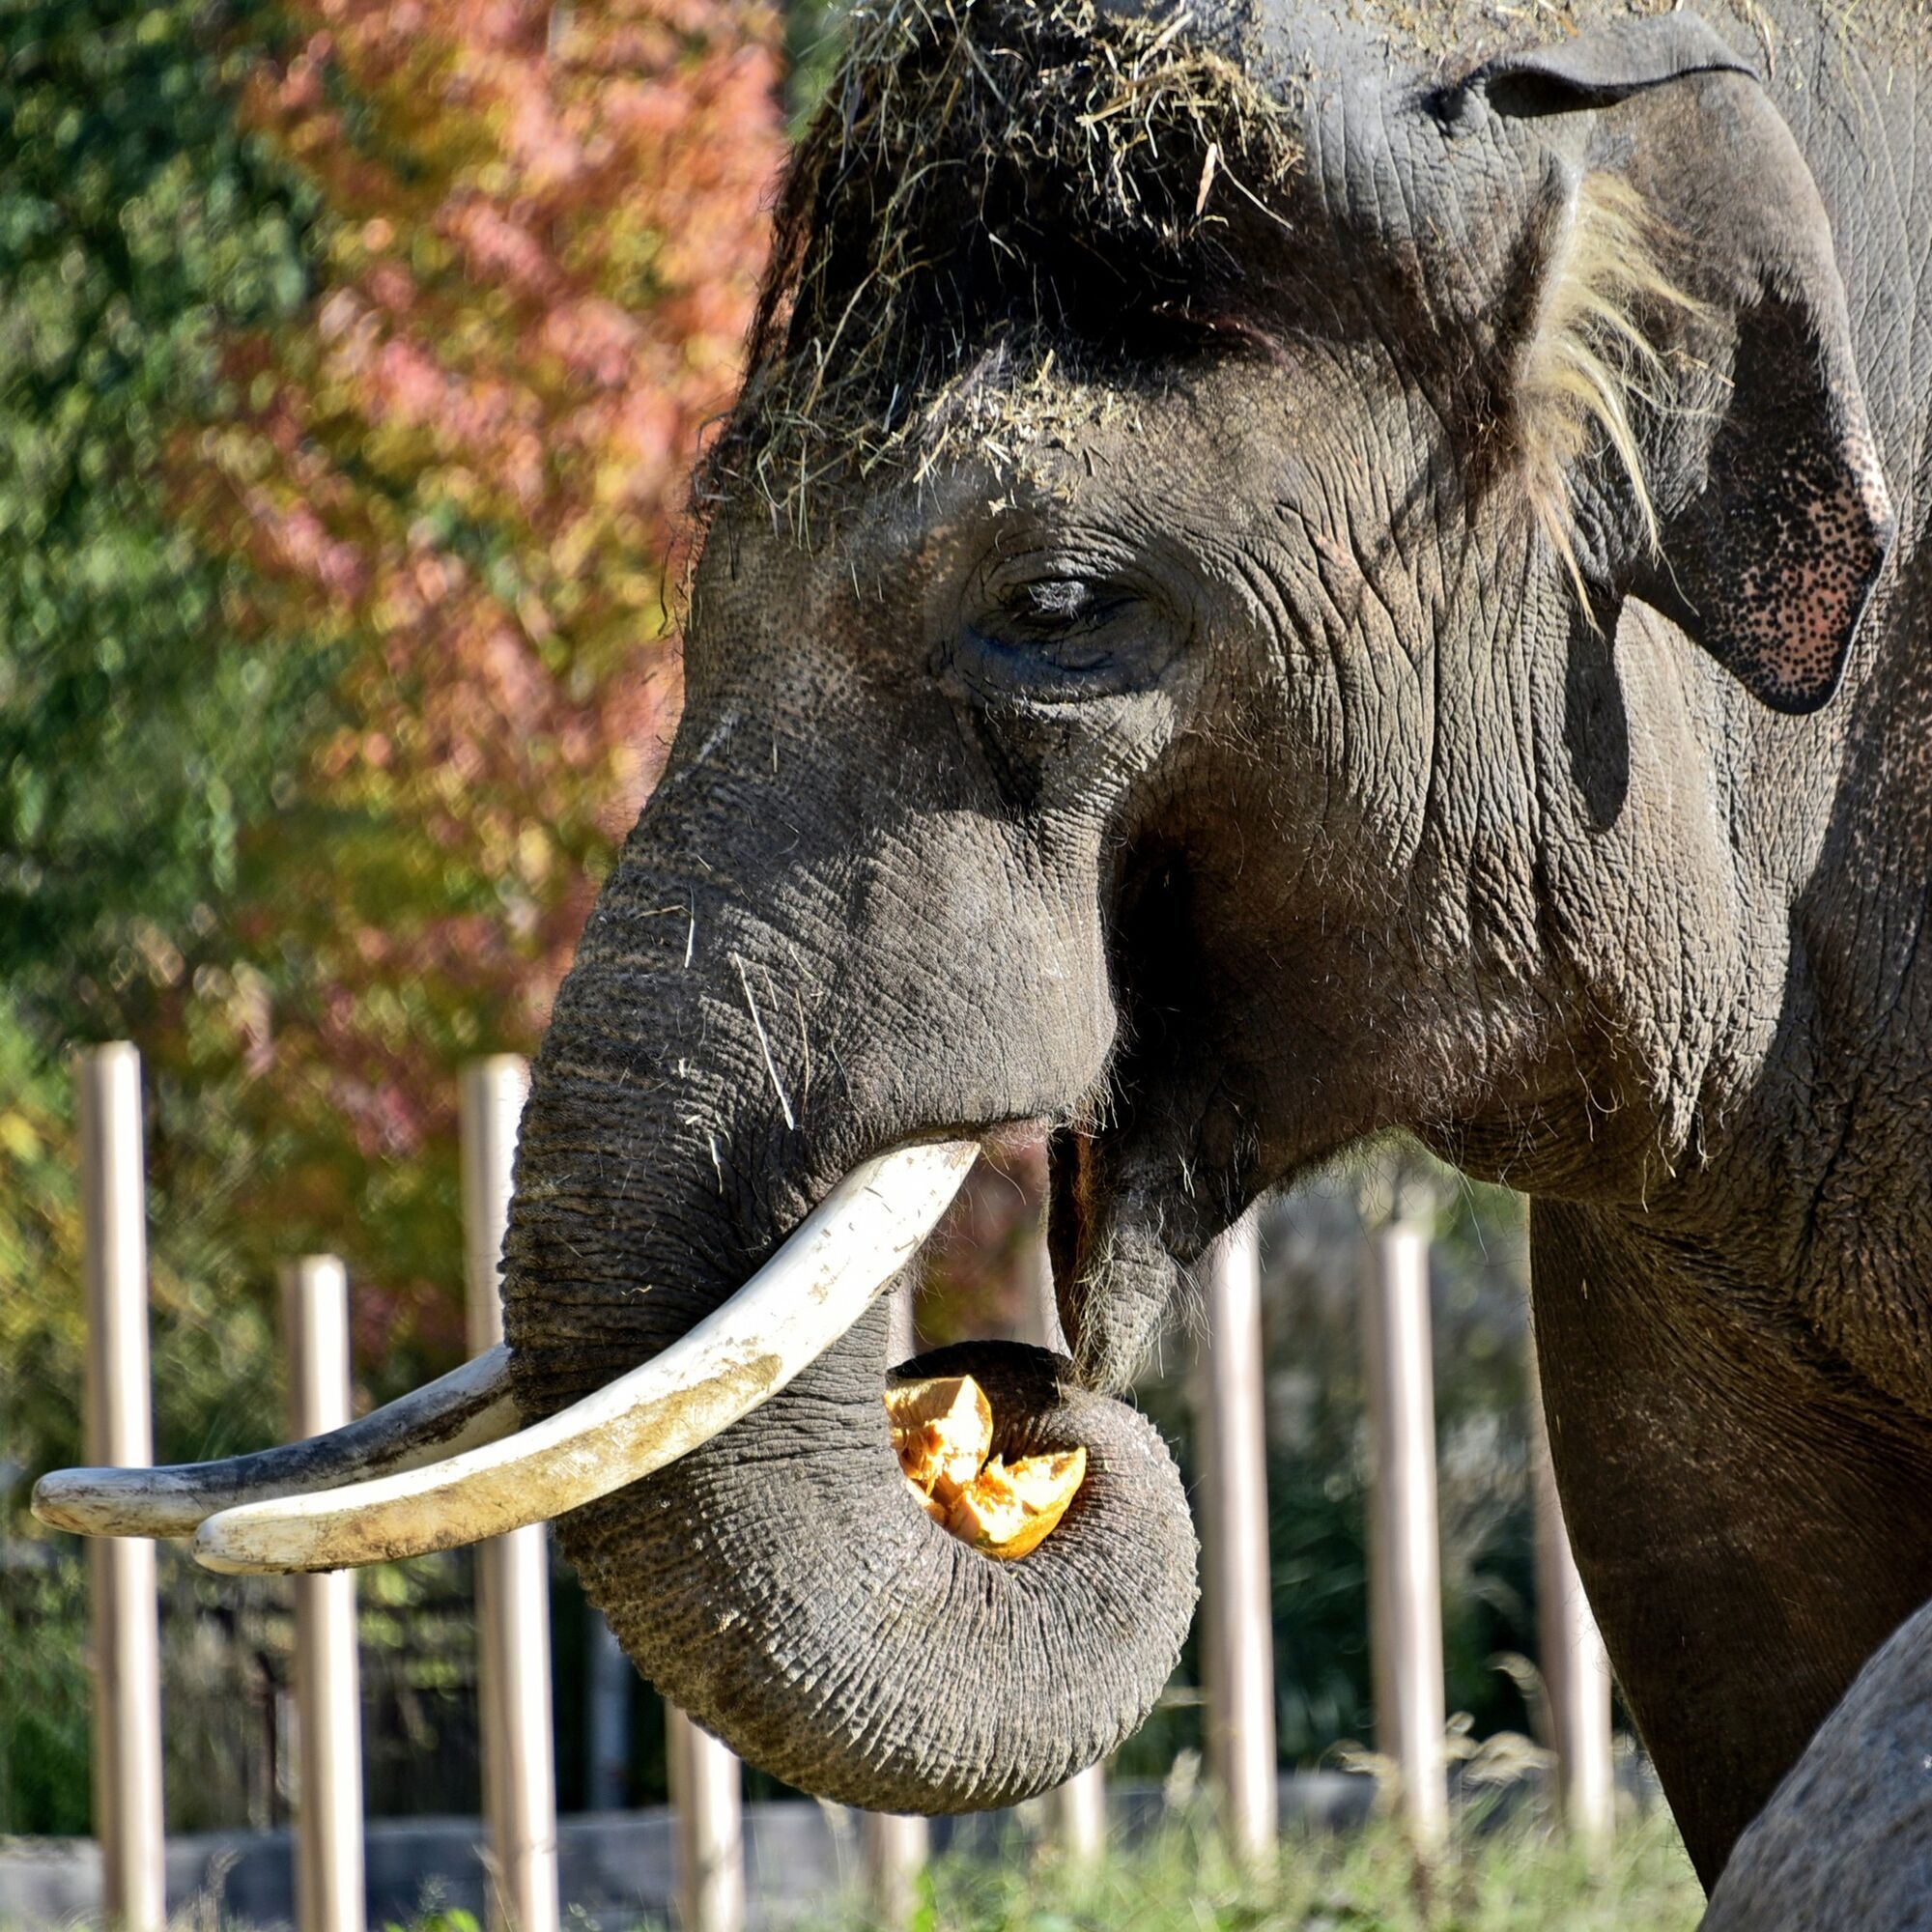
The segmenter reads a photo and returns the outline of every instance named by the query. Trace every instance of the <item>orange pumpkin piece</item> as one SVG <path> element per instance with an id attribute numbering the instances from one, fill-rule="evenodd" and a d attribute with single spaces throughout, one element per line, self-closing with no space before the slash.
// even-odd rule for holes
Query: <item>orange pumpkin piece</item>
<path id="1" fill-rule="evenodd" d="M 1058 1524 L 1084 1479 L 1088 1457 L 1085 1447 L 1024 1458 L 1010 1464 L 994 1457 L 963 1490 L 948 1517 L 948 1530 L 990 1556 L 1009 1561 L 1029 1555 Z"/>
<path id="2" fill-rule="evenodd" d="M 935 1521 L 945 1525 L 949 1516 L 948 1506 L 931 1495 L 910 1477 L 902 1478 L 915 1503 Z"/>
<path id="3" fill-rule="evenodd" d="M 977 1477 L 990 1453 L 993 1432 L 990 1405 L 977 1381 L 969 1377 L 928 1378 L 889 1387 L 884 1396 L 895 1448 L 904 1474 L 924 1502 L 934 1500 L 941 1506 L 934 1514 L 942 1519 L 967 1485 Z"/>

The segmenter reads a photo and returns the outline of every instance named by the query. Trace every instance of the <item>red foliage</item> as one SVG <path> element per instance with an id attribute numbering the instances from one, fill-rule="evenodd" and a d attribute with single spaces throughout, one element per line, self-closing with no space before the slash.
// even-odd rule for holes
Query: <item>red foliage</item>
<path id="1" fill-rule="evenodd" d="M 391 1289 L 390 1311 L 454 1284 L 452 1069 L 468 1054 L 532 1045 L 602 870 L 658 772 L 678 704 L 675 650 L 665 616 L 688 473 L 703 425 L 729 401 L 766 236 L 765 191 L 781 158 L 775 15 L 730 0 L 298 0 L 284 11 L 300 43 L 261 70 L 246 109 L 322 193 L 322 283 L 303 329 L 234 347 L 237 419 L 181 453 L 186 513 L 207 539 L 251 560 L 249 604 L 230 616 L 286 639 L 289 649 L 331 654 L 335 721 L 289 781 L 285 813 L 251 843 L 243 933 L 269 1001 L 248 1003 L 247 1063 L 261 1074 L 259 1113 L 282 1131 L 277 1227 L 360 1228 L 364 1271 Z"/>

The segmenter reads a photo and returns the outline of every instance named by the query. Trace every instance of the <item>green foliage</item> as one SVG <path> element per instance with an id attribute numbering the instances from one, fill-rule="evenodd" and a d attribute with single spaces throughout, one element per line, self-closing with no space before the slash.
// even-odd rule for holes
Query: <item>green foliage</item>
<path id="1" fill-rule="evenodd" d="M 787 74 L 784 99 L 792 137 L 802 137 L 836 72 L 849 35 L 851 10 L 847 0 L 790 0 L 783 10 Z"/>
<path id="2" fill-rule="evenodd" d="M 40 1550 L 10 1546 L 0 1539 L 0 1659 L 4 1659 L 5 1695 L 0 1697 L 0 1835 L 20 1833 L 82 1833 L 90 1829 L 91 1811 L 88 1676 L 84 1652 L 87 1606 L 84 1567 L 77 1562 L 43 1562 Z"/>
<path id="3" fill-rule="evenodd" d="M 394 1921 L 385 1922 L 383 1932 L 480 1932 L 479 1922 L 473 1914 L 457 1907 L 423 1916 L 406 1927 Z"/>
<path id="4" fill-rule="evenodd" d="M 170 443 L 192 439 L 229 409 L 219 350 L 224 330 L 286 321 L 309 293 L 303 241 L 315 199 L 234 113 L 241 58 L 224 47 L 233 21 L 206 0 L 132 5 L 110 0 L 14 0 L 0 19 L 0 980 L 45 1037 L 133 1018 L 141 989 L 178 977 L 183 938 L 210 927 L 215 896 L 235 884 L 242 829 L 266 810 L 293 731 L 306 720 L 325 667 L 282 639 L 247 635 L 245 564 L 207 557 L 182 530 L 167 469 Z"/>
<path id="5" fill-rule="evenodd" d="M 77 1225 L 65 1042 L 155 1030 L 219 945 L 222 896 L 236 885 L 246 828 L 271 812 L 293 743 L 321 717 L 327 656 L 252 623 L 249 563 L 209 554 L 185 530 L 177 485 L 182 463 L 236 406 L 220 347 L 228 330 L 284 324 L 307 299 L 314 196 L 237 115 L 245 61 L 232 38 L 249 13 L 195 0 L 154 5 L 112 0 L 12 0 L 0 14 L 0 1376 L 1 1454 L 34 1465 L 77 1450 Z M 158 1067 L 162 1120 L 193 1122 L 172 1163 L 163 1146 L 156 1176 L 175 1199 L 155 1229 L 162 1321 L 157 1351 L 162 1440 L 222 1440 L 228 1416 L 262 1393 L 259 1320 L 243 1301 L 239 1328 L 208 1320 L 238 1301 L 231 1244 L 216 1230 L 239 1159 L 225 1114 Z M 257 1402 L 242 1433 L 255 1435 L 269 1420 Z"/>

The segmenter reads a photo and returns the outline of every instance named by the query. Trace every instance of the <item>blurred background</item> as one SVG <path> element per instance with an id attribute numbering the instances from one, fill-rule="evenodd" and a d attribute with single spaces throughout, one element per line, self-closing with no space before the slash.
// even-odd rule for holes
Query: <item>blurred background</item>
<path id="1" fill-rule="evenodd" d="M 675 611 L 688 467 L 733 388 L 786 137 L 827 82 L 839 23 L 823 0 L 9 0 L 0 10 L 0 1834 L 89 1832 L 85 1585 L 75 1544 L 39 1532 L 24 1508 L 32 1474 L 80 1460 L 80 1237 L 68 1049 L 80 1040 L 134 1039 L 147 1066 L 156 1459 L 214 1458 L 281 1438 L 284 1410 L 274 1264 L 312 1248 L 343 1254 L 353 1278 L 358 1401 L 384 1402 L 463 1355 L 454 1068 L 480 1052 L 531 1050 L 601 876 L 652 784 L 679 712 Z M 1393 1184 L 1431 1227 L 1448 1700 L 1477 1737 L 1531 1728 L 1534 1645 L 1521 1205 L 1389 1148 L 1264 1208 L 1264 1321 L 1278 1747 L 1284 1766 L 1325 1764 L 1370 1729 L 1362 1385 L 1355 1305 L 1364 1230 L 1386 1216 Z M 289 1810 L 291 1616 L 285 1584 L 213 1578 L 162 1551 L 168 1828 L 271 1827 Z M 370 1814 L 471 1812 L 479 1780 L 468 1557 L 367 1572 L 359 1598 Z M 662 1708 L 610 1658 L 572 1577 L 553 1577 L 558 1798 L 564 1810 L 661 1802 L 667 1789 Z M 917 1320 L 926 1342 L 1018 1326 L 1039 1176 L 980 1174 L 931 1260 Z M 1122 1778 L 1170 1779 L 1203 1742 L 1192 1653 L 1159 1711 L 1112 1767 Z M 1179 1333 L 1139 1393 L 1188 1464 L 1190 1336 Z"/>

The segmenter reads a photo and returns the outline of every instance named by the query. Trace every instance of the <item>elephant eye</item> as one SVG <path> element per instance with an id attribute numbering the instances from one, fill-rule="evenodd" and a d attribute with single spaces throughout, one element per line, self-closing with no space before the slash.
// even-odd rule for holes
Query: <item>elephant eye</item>
<path id="1" fill-rule="evenodd" d="M 1072 683 L 1113 668 L 1129 627 L 1122 622 L 1138 602 L 1130 592 L 1079 578 L 1032 579 L 1007 589 L 978 630 L 980 643 L 991 652 L 1008 652 L 1021 680 L 1037 686 L 1043 678 L 1068 680 L 1065 697 L 1082 696 Z"/>
<path id="2" fill-rule="evenodd" d="M 1071 707 L 1150 691 L 1191 635 L 1190 607 L 1173 596 L 1175 572 L 1151 551 L 1097 532 L 1014 529 L 980 555 L 958 581 L 936 645 L 935 668 L 991 711 Z"/>
<path id="3" fill-rule="evenodd" d="M 1175 634 L 1159 604 L 1138 586 L 1100 577 L 1058 571 L 1035 572 L 988 584 L 978 612 L 969 616 L 952 653 L 956 667 L 984 696 L 1052 704 L 1068 704 L 1132 691 L 1152 681 L 1172 654 Z"/>

